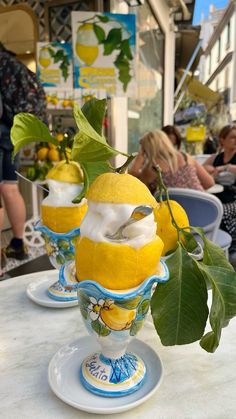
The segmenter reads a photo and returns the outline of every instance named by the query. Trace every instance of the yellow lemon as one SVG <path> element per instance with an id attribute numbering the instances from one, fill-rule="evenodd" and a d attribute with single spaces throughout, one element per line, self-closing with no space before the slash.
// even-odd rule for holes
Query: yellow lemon
<path id="1" fill-rule="evenodd" d="M 80 26 L 79 27 L 77 33 L 77 38 L 75 46 L 76 52 L 79 58 L 87 65 L 91 65 L 96 59 L 99 53 L 98 42 L 97 38 L 93 30 L 93 25 L 90 23 L 85 23 Z"/>
<path id="2" fill-rule="evenodd" d="M 54 232 L 61 233 L 67 232 L 72 229 L 80 226 L 82 220 L 87 210 L 87 204 L 82 204 L 78 206 L 58 207 L 43 205 L 41 207 L 41 213 L 42 223 Z"/>
<path id="3" fill-rule="evenodd" d="M 39 161 L 40 160 L 42 161 L 47 159 L 49 150 L 47 147 L 43 147 L 39 149 L 37 153 L 37 157 Z"/>
<path id="4" fill-rule="evenodd" d="M 148 242 L 144 240 L 137 247 L 122 243 L 115 243 L 104 241 L 96 241 L 84 235 L 77 239 L 75 243 L 76 251 L 75 257 L 76 261 L 76 274 L 79 281 L 90 279 L 98 282 L 106 288 L 119 290 L 132 288 L 137 286 L 141 283 L 149 276 L 156 273 L 158 269 L 158 265 L 164 245 L 161 239 L 157 236 L 152 237 Z M 104 205 L 104 208 L 114 203 L 111 210 L 114 215 L 115 208 L 114 204 L 121 204 L 125 206 L 136 205 L 151 205 L 154 209 L 158 208 L 158 204 L 146 186 L 141 181 L 129 174 L 125 174 L 105 173 L 97 177 L 89 188 L 86 198 L 94 204 Z M 83 225 L 83 231 L 87 231 L 85 218 Z M 101 226 L 104 225 L 105 220 L 101 219 Z"/>
<path id="5" fill-rule="evenodd" d="M 57 105 L 59 101 L 60 100 L 56 97 L 51 97 L 51 103 L 55 105 Z"/>
<path id="6" fill-rule="evenodd" d="M 76 256 L 76 274 L 79 281 L 88 279 L 96 281 L 106 288 L 119 290 L 132 288 L 138 286 L 147 277 L 156 273 L 158 268 L 157 266 L 164 246 L 162 241 L 157 235 L 154 240 L 137 249 L 127 245 L 101 242 L 95 242 L 85 237 L 77 238 L 75 242 Z"/>
<path id="7" fill-rule="evenodd" d="M 50 179 L 69 183 L 82 183 L 83 181 L 83 173 L 80 166 L 77 162 L 73 161 L 69 161 L 67 164 L 65 160 L 62 160 L 53 167 L 48 173 L 46 177 L 46 179 Z"/>
<path id="8" fill-rule="evenodd" d="M 56 149 L 50 149 L 48 152 L 48 156 L 47 156 L 50 161 L 59 161 L 60 159 L 60 155 L 58 150 Z"/>
<path id="9" fill-rule="evenodd" d="M 71 106 L 70 105 L 70 100 L 66 99 L 65 98 L 62 102 L 62 106 L 65 107 Z"/>
<path id="10" fill-rule="evenodd" d="M 56 145 L 50 142 L 49 141 L 48 145 L 50 149 L 55 149 L 58 147 Z"/>
<path id="11" fill-rule="evenodd" d="M 175 249 L 178 241 L 178 236 L 176 228 L 173 226 L 171 217 L 168 206 L 166 201 L 162 201 L 158 209 L 154 210 L 155 218 L 157 225 L 157 234 L 162 240 L 164 244 L 163 255 L 170 251 Z M 173 200 L 169 200 L 170 204 L 173 215 L 175 220 L 177 224 L 180 228 L 187 227 L 189 226 L 189 221 L 186 213 L 182 206 Z"/>
<path id="12" fill-rule="evenodd" d="M 56 193 L 58 194 L 60 188 L 60 192 L 65 198 L 65 205 L 57 206 L 50 205 L 43 201 L 41 208 L 41 216 L 43 224 L 52 230 L 58 233 L 63 233 L 80 226 L 82 220 L 87 210 L 87 204 L 83 202 L 78 205 L 71 205 L 72 197 L 68 198 L 68 184 L 81 184 L 83 181 L 83 173 L 78 163 L 71 161 L 68 163 L 64 160 L 56 164 L 47 174 L 46 179 L 56 181 Z M 52 186 L 51 184 L 49 195 L 52 193 Z M 49 151 L 55 151 L 54 149 Z M 67 198 L 68 200 L 68 206 L 67 203 Z"/>
<path id="13" fill-rule="evenodd" d="M 140 180 L 133 176 L 129 174 L 105 173 L 96 178 L 90 187 L 87 193 L 86 198 L 89 200 L 96 202 L 117 203 L 121 203 L 139 205 L 149 205 L 156 209 L 159 205 L 153 196 L 148 189 Z"/>
<path id="14" fill-rule="evenodd" d="M 63 133 L 59 133 L 56 135 L 56 139 L 60 142 L 64 139 L 64 137 Z"/>
<path id="15" fill-rule="evenodd" d="M 106 326 L 113 330 L 124 330 L 129 329 L 136 315 L 136 310 L 128 310 L 118 306 L 114 304 L 111 304 L 110 306 L 102 308 L 100 311 L 100 316 Z"/>

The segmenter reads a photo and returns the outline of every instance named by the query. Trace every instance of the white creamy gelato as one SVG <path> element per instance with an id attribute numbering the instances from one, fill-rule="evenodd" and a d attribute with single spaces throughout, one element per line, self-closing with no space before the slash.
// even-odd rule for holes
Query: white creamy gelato
<path id="1" fill-rule="evenodd" d="M 113 235 L 119 228 L 121 226 L 128 221 L 133 211 L 138 205 L 122 204 L 99 203 L 88 201 L 88 210 L 81 224 L 80 229 L 81 237 L 86 237 L 95 242 L 107 242 L 116 243 L 107 237 L 107 235 Z M 128 226 L 123 230 L 123 234 L 127 239 L 120 243 L 128 245 L 136 249 L 143 246 L 153 240 L 156 235 L 156 224 L 153 213 L 135 222 Z"/>
<path id="2" fill-rule="evenodd" d="M 47 181 L 49 189 L 49 193 L 47 197 L 42 201 L 42 205 L 57 207 L 70 207 L 79 206 L 85 203 L 85 198 L 78 204 L 73 204 L 72 201 L 81 191 L 83 187 L 83 184 L 74 184 L 66 182 L 57 181 L 50 179 Z"/>

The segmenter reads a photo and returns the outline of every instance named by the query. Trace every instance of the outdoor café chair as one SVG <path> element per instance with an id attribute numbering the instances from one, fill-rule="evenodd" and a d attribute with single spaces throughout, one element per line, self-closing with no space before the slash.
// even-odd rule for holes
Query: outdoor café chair
<path id="1" fill-rule="evenodd" d="M 209 193 L 187 188 L 168 188 L 169 198 L 178 202 L 185 210 L 188 216 L 190 225 L 196 227 L 201 227 L 204 231 L 207 237 L 210 240 L 222 248 L 227 258 L 229 257 L 228 251 L 232 241 L 231 235 L 219 228 L 220 226 L 223 214 L 223 206 L 220 200 L 215 196 Z"/>

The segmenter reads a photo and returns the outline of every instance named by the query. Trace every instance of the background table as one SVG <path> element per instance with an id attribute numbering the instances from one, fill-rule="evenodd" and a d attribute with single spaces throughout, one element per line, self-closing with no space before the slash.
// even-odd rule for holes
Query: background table
<path id="1" fill-rule="evenodd" d="M 214 185 L 208 189 L 205 191 L 209 193 L 215 194 L 223 192 L 224 188 L 223 186 L 219 184 L 216 184 Z"/>
<path id="2" fill-rule="evenodd" d="M 39 306 L 30 301 L 26 294 L 27 285 L 34 280 L 41 278 L 44 272 L 13 278 L 0 283 L 0 419 L 62 419 L 99 418 L 99 416 L 74 409 L 57 398 L 50 389 L 47 380 L 47 371 L 49 362 L 57 350 L 65 344 L 87 334 L 82 322 L 78 307 L 63 309 L 51 309 Z M 221 345 L 214 354 L 209 354 L 202 350 L 197 342 L 189 345 L 170 347 L 163 347 L 153 328 L 149 325 L 145 326 L 138 337 L 155 349 L 162 360 L 164 371 L 163 379 L 156 393 L 148 401 L 132 410 L 119 414 L 107 415 L 107 418 L 118 419 L 232 419 L 236 419 L 236 323 L 235 318 L 222 333 Z"/>

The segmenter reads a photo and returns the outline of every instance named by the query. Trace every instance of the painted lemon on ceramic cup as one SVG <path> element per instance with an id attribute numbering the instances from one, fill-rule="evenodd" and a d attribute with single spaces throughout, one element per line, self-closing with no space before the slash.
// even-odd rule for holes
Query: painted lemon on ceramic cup
<path id="1" fill-rule="evenodd" d="M 93 64 L 95 60 L 96 60 L 99 53 L 98 41 L 93 29 L 93 25 L 90 23 L 85 23 L 80 26 L 79 27 L 77 31 L 77 37 L 75 46 L 76 52 L 79 58 L 84 64 L 88 65 L 88 66 Z"/>
<path id="2" fill-rule="evenodd" d="M 88 279 L 96 281 L 106 288 L 120 290 L 136 287 L 149 276 L 157 272 L 159 260 L 164 246 L 162 241 L 156 234 L 156 225 L 153 212 L 144 218 L 137 220 L 122 231 L 125 238 L 123 242 L 116 241 L 108 237 L 114 234 L 130 217 L 136 206 L 145 205 L 157 208 L 158 204 L 145 185 L 138 179 L 128 174 L 105 173 L 97 177 L 90 187 L 86 197 L 88 201 L 88 210 L 81 224 L 81 236 L 76 239 L 75 252 L 77 280 L 81 281 Z"/>
<path id="3" fill-rule="evenodd" d="M 79 227 L 87 209 L 86 199 L 84 199 L 78 204 L 73 204 L 72 201 L 81 191 L 83 187 L 83 173 L 78 163 L 71 161 L 68 163 L 64 160 L 56 164 L 48 173 L 47 177 L 46 177 L 49 189 L 49 195 L 42 201 L 41 210 L 41 216 L 43 224 L 56 233 L 65 233 L 74 228 Z"/>

